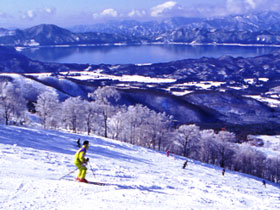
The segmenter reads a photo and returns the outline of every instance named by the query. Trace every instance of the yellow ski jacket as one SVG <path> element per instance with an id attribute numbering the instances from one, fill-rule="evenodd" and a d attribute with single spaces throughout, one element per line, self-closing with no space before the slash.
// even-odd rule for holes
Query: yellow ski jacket
<path id="1" fill-rule="evenodd" d="M 85 163 L 86 163 L 86 158 L 85 160 L 86 150 L 87 152 L 86 147 L 85 145 L 83 146 L 81 147 L 83 148 L 81 148 L 76 152 L 75 157 L 74 164 L 77 165 L 81 165 Z"/>

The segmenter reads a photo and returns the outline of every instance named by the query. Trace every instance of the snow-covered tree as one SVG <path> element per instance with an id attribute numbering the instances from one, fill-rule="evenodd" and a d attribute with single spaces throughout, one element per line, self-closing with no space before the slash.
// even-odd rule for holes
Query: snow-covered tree
<path id="1" fill-rule="evenodd" d="M 66 128 L 70 128 L 75 134 L 77 131 L 77 129 L 83 127 L 83 123 L 85 118 L 84 111 L 83 103 L 80 97 L 70 97 L 63 102 L 62 107 L 62 116 L 64 124 L 65 124 Z"/>
<path id="2" fill-rule="evenodd" d="M 47 128 L 51 123 L 53 119 L 57 117 L 58 106 L 59 102 L 57 93 L 46 91 L 39 95 L 37 99 L 37 103 L 35 105 L 35 109 L 38 115 L 42 121 L 43 123 L 44 128 Z"/>
<path id="3" fill-rule="evenodd" d="M 126 124 L 126 139 L 132 144 L 140 144 L 138 145 L 145 144 L 143 141 L 149 141 L 148 137 L 146 136 L 147 132 L 147 127 L 143 126 L 146 124 L 147 119 L 149 119 L 150 115 L 150 110 L 142 105 L 138 104 L 134 106 L 129 106 L 127 111 L 126 114 L 125 120 Z"/>
<path id="4" fill-rule="evenodd" d="M 250 144 L 244 143 L 240 145 L 234 157 L 234 170 L 258 176 L 262 176 L 262 171 L 264 171 L 265 167 L 265 160 L 266 158 L 264 154 L 253 147 Z"/>
<path id="5" fill-rule="evenodd" d="M 112 133 L 112 138 L 117 138 L 123 141 L 147 147 L 151 147 L 156 148 L 160 150 L 163 144 L 166 139 L 166 135 L 169 131 L 170 124 L 171 120 L 169 116 L 164 113 L 157 113 L 140 104 L 136 104 L 138 105 L 132 106 L 132 105 L 126 108 L 122 108 L 118 113 L 113 116 L 109 122 L 110 128 L 110 133 Z"/>
<path id="6" fill-rule="evenodd" d="M 120 95 L 117 90 L 113 87 L 107 86 L 103 87 L 99 87 L 94 93 L 89 94 L 89 97 L 94 99 L 98 108 L 97 110 L 100 115 L 101 115 L 103 119 L 104 133 L 104 137 L 108 137 L 108 119 L 115 113 L 116 109 L 116 102 L 120 99 Z"/>
<path id="7" fill-rule="evenodd" d="M 200 130 L 199 127 L 193 124 L 191 125 L 183 125 L 181 126 L 177 129 L 178 135 L 177 139 L 176 137 L 177 142 L 174 144 L 177 144 L 180 148 L 181 152 L 183 156 L 188 157 L 192 151 L 193 152 L 197 151 L 198 150 L 194 148 L 199 145 L 200 134 Z"/>
<path id="8" fill-rule="evenodd" d="M 235 134 L 231 132 L 227 131 L 223 129 L 218 133 L 217 137 L 223 142 L 228 142 L 237 143 L 237 139 Z"/>
<path id="9" fill-rule="evenodd" d="M 125 140 L 121 134 L 125 132 L 126 120 L 126 116 L 127 108 L 125 107 L 121 107 L 116 114 L 111 117 L 108 124 L 109 125 L 109 129 L 110 137 L 114 139 L 123 140 Z"/>
<path id="10" fill-rule="evenodd" d="M 274 157 L 267 160 L 266 159 L 265 165 L 265 169 L 263 173 L 264 178 L 268 179 L 276 183 L 280 183 L 280 157 L 278 156 L 279 157 Z"/>
<path id="11" fill-rule="evenodd" d="M 91 102 L 85 101 L 83 102 L 85 122 L 86 128 L 88 135 L 95 129 L 96 130 L 98 130 L 98 125 L 101 120 L 100 121 L 100 116 L 98 112 L 99 108 L 98 104 L 95 102 Z M 98 134 L 98 133 L 99 132 L 95 133 Z"/>
<path id="12" fill-rule="evenodd" d="M 201 154 L 200 159 L 205 162 L 218 165 L 222 167 L 231 167 L 236 148 L 234 143 L 231 143 L 236 141 L 236 138 L 234 134 L 230 132 L 226 131 L 221 131 L 217 134 L 212 130 L 204 130 L 200 132 L 201 134 Z"/>
<path id="13" fill-rule="evenodd" d="M 203 130 L 200 132 L 201 136 L 200 147 L 200 155 L 198 159 L 204 162 L 210 163 L 215 165 L 218 158 L 216 143 L 215 139 L 216 137 L 214 130 L 210 129 L 206 129 L 208 130 Z"/>
<path id="14" fill-rule="evenodd" d="M 148 138 L 151 140 L 153 148 L 155 149 L 157 145 L 157 150 L 161 150 L 162 145 L 166 138 L 165 138 L 168 133 L 171 126 L 172 119 L 164 113 L 157 113 L 154 111 L 150 111 L 150 115 L 147 120 L 147 124 L 146 125 L 147 129 L 146 131 L 148 135 L 146 138 Z"/>
<path id="15" fill-rule="evenodd" d="M 10 82 L 1 82 L 0 85 L 0 110 L 1 114 L 4 119 L 6 125 L 8 125 L 12 119 L 13 120 L 16 121 L 21 118 L 23 114 L 26 110 L 26 102 L 24 98 L 23 98 L 19 88 L 17 88 Z"/>

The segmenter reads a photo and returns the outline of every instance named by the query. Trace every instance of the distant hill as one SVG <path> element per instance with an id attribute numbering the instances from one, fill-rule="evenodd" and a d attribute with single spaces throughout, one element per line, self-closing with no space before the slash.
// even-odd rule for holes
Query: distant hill
<path id="1" fill-rule="evenodd" d="M 257 130 L 263 133 L 280 132 L 279 115 L 280 94 L 276 91 L 280 88 L 280 52 L 277 51 L 271 54 L 250 58 L 224 56 L 216 59 L 212 58 L 189 59 L 171 62 L 146 65 L 112 65 L 104 64 L 98 65 L 45 63 L 32 60 L 22 55 L 13 49 L 5 47 L 0 47 L 0 72 L 5 73 L 19 73 L 25 77 L 57 90 L 62 98 L 74 96 L 81 96 L 86 99 L 88 93 L 101 86 L 114 86 L 120 91 L 122 98 L 120 104 L 132 105 L 142 104 L 158 112 L 164 112 L 173 116 L 177 123 L 219 124 L 242 125 L 248 126 L 254 124 L 263 125 Z M 122 76 L 131 77 L 131 82 L 129 79 L 123 80 Z M 46 73 L 50 76 L 41 76 L 41 73 Z M 143 77 L 138 83 L 137 76 Z M 153 82 L 149 82 L 149 78 L 153 78 Z M 34 101 L 36 97 L 27 99 Z M 147 77 L 147 82 L 142 79 Z M 24 80 L 20 81 L 24 84 Z"/>
<path id="2" fill-rule="evenodd" d="M 27 29 L 21 30 L 10 30 L 2 29 L 2 33 L 0 37 L 0 44 L 8 46 L 27 46 L 31 47 L 45 45 L 67 45 L 90 44 L 103 44 L 124 42 L 128 43 L 132 41 L 124 36 L 93 32 L 89 33 L 74 33 L 66 29 L 59 27 L 55 25 L 42 24 L 42 25 L 35 26 Z"/>

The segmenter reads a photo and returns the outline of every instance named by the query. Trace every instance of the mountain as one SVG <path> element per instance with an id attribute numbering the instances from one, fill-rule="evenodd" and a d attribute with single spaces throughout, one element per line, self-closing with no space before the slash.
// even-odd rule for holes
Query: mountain
<path id="1" fill-rule="evenodd" d="M 280 22 L 280 13 L 276 12 L 269 11 L 265 12 L 252 13 L 243 15 L 233 15 L 221 17 L 203 18 L 179 17 L 174 17 L 170 18 L 160 21 L 154 21 L 142 22 L 133 20 L 117 21 L 111 21 L 105 24 L 83 25 L 76 26 L 69 28 L 72 31 L 77 33 L 90 32 L 99 32 L 119 34 L 123 34 L 127 35 L 132 34 L 144 35 L 155 34 L 160 35 L 158 34 L 169 32 L 183 28 L 187 30 L 198 29 L 212 30 L 214 29 L 228 31 L 246 31 L 250 32 L 267 31 L 275 32 L 280 31 L 279 20 Z"/>
<path id="2" fill-rule="evenodd" d="M 157 39 L 163 42 L 185 43 L 196 44 L 231 44 L 229 43 L 237 44 L 264 45 L 262 44 L 271 45 L 279 45 L 280 43 L 279 39 L 280 35 L 280 32 L 260 31 L 256 32 L 244 31 L 227 31 L 223 29 L 214 29 L 208 30 L 203 28 L 203 29 L 196 28 L 192 29 L 184 28 L 176 30 L 171 33 L 165 33 L 160 35 Z"/>
<path id="3" fill-rule="evenodd" d="M 218 18 L 209 18 L 205 20 L 203 26 L 204 28 L 213 29 L 213 28 L 226 30 L 229 31 L 252 31 L 250 32 L 266 31 L 279 32 L 280 28 L 278 23 L 280 19 L 280 12 L 266 11 L 264 12 L 260 12 L 242 15 L 234 15 Z M 201 28 L 201 25 L 195 25 L 200 28 Z"/>
<path id="4" fill-rule="evenodd" d="M 26 40 L 30 40 L 30 44 L 31 44 L 31 40 L 35 40 L 32 42 L 40 44 L 41 45 L 52 45 L 71 44 L 75 44 L 80 39 L 79 36 L 65 29 L 59 27 L 55 25 L 47 25 L 43 24 L 34 27 L 23 30 L 24 35 Z M 29 43 L 24 43 L 28 46 Z"/>
<path id="5" fill-rule="evenodd" d="M 76 32 L 96 32 L 120 34 L 130 37 L 138 37 L 141 41 L 171 43 L 176 43 L 180 42 L 192 44 L 206 43 L 215 44 L 233 43 L 240 44 L 279 44 L 280 28 L 278 23 L 280 20 L 280 13 L 274 12 L 261 12 L 244 15 L 235 15 L 218 18 L 197 18 L 175 17 L 164 20 L 160 22 L 155 21 L 141 22 L 132 20 L 130 21 L 113 21 L 106 24 L 97 24 L 89 26 L 77 26 L 70 29 Z"/>
<path id="6" fill-rule="evenodd" d="M 130 42 L 136 43 L 137 40 L 130 39 L 124 36 L 96 32 L 86 33 L 80 34 L 82 33 L 74 33 L 66 29 L 64 29 L 55 25 L 42 24 L 42 25 L 35 26 L 27 29 L 22 30 L 16 29 L 18 30 L 9 30 L 3 29 L 0 37 L 0 44 L 8 46 L 27 46 L 32 47 L 36 46 L 59 45 L 68 45 L 91 44 L 106 44 L 110 43 L 112 44 L 122 42 L 132 43 Z"/>
<path id="7" fill-rule="evenodd" d="M 120 44 L 166 43 L 206 44 L 239 44 L 280 45 L 280 28 L 278 23 L 280 20 L 280 14 L 275 12 L 264 12 L 255 14 L 229 16 L 221 18 L 194 18 L 176 17 L 167 19 L 160 22 L 156 21 L 142 22 L 133 20 L 117 21 L 112 21 L 105 24 L 98 24 L 87 26 L 79 26 L 73 27 L 69 30 L 61 28 L 55 25 L 48 25 L 44 24 L 21 30 L 14 30 L 0 29 L 0 44 L 10 46 L 27 46 L 32 47 L 36 46 L 59 45 L 87 45 Z"/>
<path id="8" fill-rule="evenodd" d="M 9 126 L 10 127 L 0 126 L 0 150 L 1 158 L 0 173 L 1 183 L 0 206 L 4 209 L 49 209 L 72 210 L 79 209 L 82 205 L 84 210 L 95 209 L 167 209 L 222 209 L 276 209 L 280 206 L 279 195 L 275 192 L 279 191 L 279 186 L 268 181 L 265 188 L 262 184 L 262 180 L 253 176 L 227 170 L 223 177 L 221 168 L 188 159 L 188 165 L 185 169 L 181 169 L 186 159 L 172 154 L 168 157 L 163 153 L 96 136 L 88 136 L 55 131 L 38 129 L 34 126 L 30 128 Z M 76 142 L 78 138 L 90 141 L 90 147 L 86 154 L 90 159 L 86 178 L 91 181 L 105 183 L 108 185 L 103 186 L 74 182 L 77 171 L 73 163 L 74 153 L 78 149 Z"/>

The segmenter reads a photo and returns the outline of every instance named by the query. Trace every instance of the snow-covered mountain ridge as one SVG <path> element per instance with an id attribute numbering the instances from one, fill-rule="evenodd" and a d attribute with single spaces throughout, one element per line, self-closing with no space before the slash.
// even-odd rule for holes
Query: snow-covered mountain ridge
<path id="1" fill-rule="evenodd" d="M 167 158 L 166 154 L 95 136 L 87 136 L 32 128 L 8 127 L 1 126 L 0 133 L 0 153 L 1 163 L 0 184 L 1 188 L 0 197 L 0 209 L 31 209 L 79 209 L 82 205 L 84 210 L 91 209 L 191 209 L 280 209 L 279 186 L 268 182 L 266 188 L 258 178 L 226 170 L 225 177 L 221 173 L 221 168 L 190 160 L 186 169 L 181 169 L 185 159 L 174 155 Z M 59 178 L 74 170 L 73 159 L 74 154 L 77 149 L 75 141 L 79 138 L 90 141 L 90 148 L 87 154 L 90 159 L 90 165 L 93 169 L 95 177 L 89 169 L 87 179 L 94 181 L 108 183 L 107 186 L 88 185 L 71 181 L 76 177 L 74 173 L 60 180 Z"/>
<path id="2" fill-rule="evenodd" d="M 91 26 L 79 26 L 72 28 L 75 32 L 53 25 L 42 24 L 30 28 L 13 30 L 3 29 L 0 30 L 0 44 L 10 46 L 24 46 L 35 47 L 47 45 L 82 45 L 135 44 L 158 43 L 212 44 L 231 44 L 262 45 L 279 45 L 280 28 L 278 24 L 280 18 L 280 14 L 276 12 L 263 12 L 255 14 L 236 15 L 218 18 L 192 18 L 176 17 L 164 20 L 160 22 L 155 21 L 143 22 L 132 20 L 110 22 L 105 24 L 98 24 Z"/>
<path id="3" fill-rule="evenodd" d="M 219 17 L 203 18 L 181 17 L 174 17 L 162 20 L 163 21 L 154 21 L 142 22 L 134 20 L 114 21 L 110 21 L 105 24 L 81 25 L 76 26 L 69 28 L 72 31 L 77 33 L 94 32 L 98 32 L 120 34 L 128 35 L 130 34 L 134 34 L 140 37 L 151 36 L 158 37 L 162 34 L 173 31 L 183 28 L 190 30 L 195 29 L 205 29 L 210 32 L 210 31 L 214 32 L 215 29 L 227 31 L 246 31 L 250 32 L 269 31 L 279 31 L 280 29 L 278 23 L 280 19 L 280 14 L 277 12 L 266 11 L 268 12 L 251 13 L 242 15 L 234 15 Z"/>

